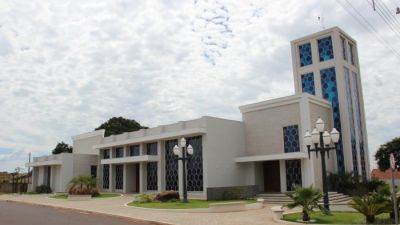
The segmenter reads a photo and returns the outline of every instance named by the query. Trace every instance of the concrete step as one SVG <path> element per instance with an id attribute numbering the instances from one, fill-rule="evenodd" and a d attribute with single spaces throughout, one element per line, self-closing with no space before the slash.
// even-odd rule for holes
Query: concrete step
<path id="1" fill-rule="evenodd" d="M 264 198 L 267 203 L 274 204 L 287 204 L 292 202 L 291 198 L 286 194 L 288 193 L 263 193 L 258 195 L 258 198 Z M 351 199 L 352 198 L 348 196 L 340 193 L 334 192 L 329 192 L 328 194 L 329 196 L 330 204 L 335 205 L 346 205 Z M 323 200 L 321 199 L 320 203 L 322 204 Z"/>

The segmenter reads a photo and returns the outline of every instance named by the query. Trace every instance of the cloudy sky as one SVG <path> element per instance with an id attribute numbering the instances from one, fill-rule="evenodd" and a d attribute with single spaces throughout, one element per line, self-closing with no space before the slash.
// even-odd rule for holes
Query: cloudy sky
<path id="1" fill-rule="evenodd" d="M 368 129 L 370 154 L 372 155 L 378 146 L 399 134 L 400 126 L 400 77 L 398 73 L 400 60 L 373 35 L 358 24 L 338 3 L 346 4 L 346 0 L 321 1 L 317 0 L 258 1 L 178 0 L 170 1 L 88 0 L 82 1 L 60 0 L 1 0 L 0 5 L 0 170 L 11 170 L 17 166 L 23 166 L 30 151 L 35 156 L 49 153 L 58 141 L 72 142 L 70 136 L 92 130 L 112 116 L 121 116 L 134 119 L 147 126 L 155 126 L 207 115 L 240 120 L 239 105 L 294 94 L 289 40 L 323 29 L 317 18 L 322 15 L 324 27 L 339 26 L 358 41 Z M 350 1 L 393 48 L 400 49 L 400 41 L 371 8 L 365 0 Z M 391 9 L 398 0 L 384 1 Z"/>

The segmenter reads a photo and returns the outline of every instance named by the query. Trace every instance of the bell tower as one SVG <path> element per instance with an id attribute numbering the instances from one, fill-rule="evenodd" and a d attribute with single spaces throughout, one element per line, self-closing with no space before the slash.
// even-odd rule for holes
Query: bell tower
<path id="1" fill-rule="evenodd" d="M 327 100 L 331 103 L 333 113 L 332 118 L 334 126 L 341 134 L 341 139 L 339 142 L 339 147 L 336 153 L 336 170 L 340 172 L 347 171 L 362 176 L 364 179 L 369 177 L 369 164 L 367 138 L 364 107 L 360 75 L 360 69 L 359 65 L 356 41 L 338 27 L 334 27 L 304 37 L 291 42 L 293 71 L 294 72 L 295 92 L 298 94 L 305 92 Z"/>

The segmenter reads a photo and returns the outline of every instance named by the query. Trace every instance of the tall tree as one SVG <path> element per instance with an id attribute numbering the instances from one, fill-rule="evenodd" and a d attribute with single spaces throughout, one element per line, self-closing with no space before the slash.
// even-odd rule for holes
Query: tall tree
<path id="1" fill-rule="evenodd" d="M 97 128 L 94 130 L 105 129 L 105 136 L 115 135 L 117 134 L 121 134 L 125 132 L 129 132 L 136 131 L 142 129 L 146 129 L 149 127 L 142 126 L 136 121 L 132 119 L 128 119 L 121 117 L 114 117 L 109 119 L 109 120 L 102 124 Z"/>
<path id="2" fill-rule="evenodd" d="M 377 162 L 378 166 L 381 171 L 384 171 L 390 168 L 390 153 L 394 153 L 396 160 L 396 165 L 400 167 L 400 137 L 397 137 L 392 140 L 380 146 L 378 150 L 375 155 L 375 158 Z"/>
<path id="3" fill-rule="evenodd" d="M 72 153 L 73 148 L 67 144 L 63 142 L 59 142 L 54 149 L 53 148 L 52 154 L 58 154 L 66 152 L 67 153 Z"/>

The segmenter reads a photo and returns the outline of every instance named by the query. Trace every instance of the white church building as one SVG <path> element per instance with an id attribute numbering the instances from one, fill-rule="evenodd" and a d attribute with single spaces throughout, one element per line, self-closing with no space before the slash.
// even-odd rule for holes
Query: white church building
<path id="1" fill-rule="evenodd" d="M 365 116 L 356 41 L 339 28 L 335 27 L 306 36 L 291 42 L 295 95 L 239 106 L 242 117 L 242 121 L 237 121 L 206 116 L 196 119 L 105 137 L 103 130 L 73 136 L 73 152 L 34 158 L 27 166 L 31 167 L 33 172 L 33 182 L 29 189 L 34 190 L 36 186 L 43 184 L 49 185 L 54 192 L 65 192 L 71 179 L 78 175 L 91 175 L 97 178 L 101 191 L 110 192 L 135 193 L 158 192 L 165 190 L 183 190 L 182 164 L 173 153 L 173 148 L 183 136 L 193 148 L 193 154 L 188 161 L 187 170 L 187 184 L 189 196 L 210 199 L 215 199 L 234 194 L 238 194 L 246 197 L 265 192 L 284 192 L 291 191 L 294 185 L 322 187 L 321 159 L 312 154 L 309 158 L 303 138 L 306 132 L 313 129 L 318 118 L 323 118 L 327 130 L 337 129 L 341 135 L 337 149 L 327 161 L 327 170 L 331 172 L 344 171 L 353 172 L 368 180 L 370 174 Z"/>

